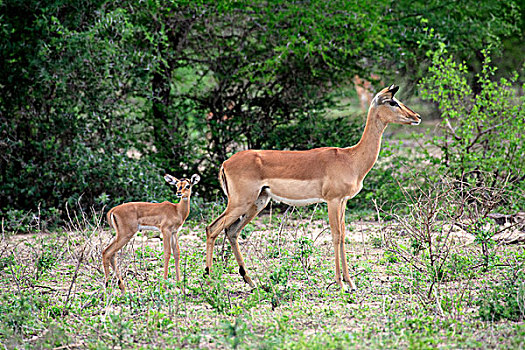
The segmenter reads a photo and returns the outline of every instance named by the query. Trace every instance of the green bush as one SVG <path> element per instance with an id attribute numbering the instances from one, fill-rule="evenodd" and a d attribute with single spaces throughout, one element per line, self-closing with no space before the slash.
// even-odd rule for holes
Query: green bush
<path id="1" fill-rule="evenodd" d="M 326 111 L 322 110 L 302 114 L 295 120 L 287 124 L 278 126 L 275 130 L 269 133 L 266 147 L 274 149 L 283 149 L 302 150 L 325 146 L 334 147 L 347 147 L 352 146 L 358 142 L 361 136 L 364 126 L 360 119 L 353 117 L 343 117 L 329 118 L 325 117 Z"/>
<path id="2" fill-rule="evenodd" d="M 18 176 L 9 176 L 10 180 L 0 185 L 1 189 L 12 206 L 25 208 L 24 210 L 6 209 L 0 212 L 4 220 L 4 226 L 8 231 L 23 232 L 45 228 L 49 221 L 57 222 L 67 220 L 66 205 L 70 211 L 87 210 L 91 208 L 97 210 L 119 204 L 125 201 L 162 201 L 174 198 L 170 188 L 165 182 L 162 176 L 164 172 L 145 158 L 135 159 L 123 153 L 115 153 L 101 149 L 95 150 L 80 143 L 64 149 L 53 158 L 38 166 L 26 166 Z"/>
<path id="3" fill-rule="evenodd" d="M 435 166 L 439 174 L 446 175 L 458 180 L 458 192 L 475 205 L 491 202 L 492 207 L 500 206 L 512 211 L 521 210 L 525 205 L 525 198 L 523 194 L 525 184 L 524 180 L 525 159 L 523 131 L 525 127 L 525 97 L 519 95 L 519 91 L 513 84 L 517 79 L 516 75 L 510 80 L 503 78 L 495 81 L 494 74 L 497 68 L 492 66 L 488 51 L 483 51 L 485 58 L 480 73 L 476 75 L 474 85 L 468 81 L 469 73 L 465 64 L 456 62 L 453 57 L 447 55 L 444 45 L 434 54 L 428 77 L 422 80 L 422 96 L 437 105 L 442 114 L 441 130 L 442 134 L 433 138 L 431 144 L 441 151 L 438 155 L 429 156 L 429 162 Z M 477 86 L 479 91 L 473 90 L 472 85 Z"/>
<path id="4" fill-rule="evenodd" d="M 364 181 L 364 186 L 361 192 L 357 198 L 348 202 L 349 208 L 374 208 L 374 199 L 383 210 L 387 210 L 397 203 L 404 201 L 403 191 L 409 190 L 407 185 L 403 190 L 399 184 L 403 184 L 413 181 L 412 174 L 417 167 L 418 160 L 414 158 L 414 153 L 411 148 L 403 147 L 402 142 L 391 142 L 384 140 L 377 162 L 366 177 Z M 400 207 L 397 212 L 404 213 L 404 207 Z"/>

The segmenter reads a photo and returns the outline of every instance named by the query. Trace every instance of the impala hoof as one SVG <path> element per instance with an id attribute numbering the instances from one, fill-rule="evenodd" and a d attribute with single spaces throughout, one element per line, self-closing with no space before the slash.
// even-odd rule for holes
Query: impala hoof
<path id="1" fill-rule="evenodd" d="M 345 281 L 343 285 L 341 287 L 342 292 L 348 294 L 354 293 L 357 292 L 357 288 L 355 284 L 353 281 L 349 282 Z"/>
<path id="2" fill-rule="evenodd" d="M 245 278 L 244 280 L 248 285 L 249 283 L 249 285 L 252 289 L 256 289 L 257 287 L 251 280 L 247 281 Z"/>
<path id="3" fill-rule="evenodd" d="M 356 292 L 357 292 L 357 288 L 344 288 L 344 287 L 341 289 L 343 293 L 348 294 L 352 294 Z"/>
<path id="4" fill-rule="evenodd" d="M 125 294 L 126 293 L 126 289 L 125 284 L 122 280 L 118 280 L 118 286 L 120 289 L 122 294 Z"/>
<path id="5" fill-rule="evenodd" d="M 247 274 L 245 270 L 241 265 L 239 268 L 239 273 L 243 278 L 244 282 L 250 285 L 250 287 L 255 289 L 256 287 L 256 286 L 251 279 Z"/>

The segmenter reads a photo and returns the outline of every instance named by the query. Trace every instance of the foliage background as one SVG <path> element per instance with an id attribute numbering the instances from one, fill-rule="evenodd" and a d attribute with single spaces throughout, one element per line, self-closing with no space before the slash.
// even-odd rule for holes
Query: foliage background
<path id="1" fill-rule="evenodd" d="M 8 217 L 27 211 L 42 211 L 52 218 L 65 217 L 65 206 L 80 205 L 85 208 L 116 204 L 129 200 L 163 201 L 171 196 L 158 175 L 168 171 L 180 177 L 200 173 L 199 196 L 205 201 L 218 197 L 217 171 L 220 163 L 237 150 L 247 148 L 278 149 L 306 149 L 319 146 L 349 146 L 357 142 L 362 131 L 363 117 L 352 107 L 335 113 L 355 98 L 351 78 L 355 75 L 379 74 L 384 82 L 395 81 L 403 85 L 403 97 L 418 96 L 417 81 L 433 72 L 427 69 L 432 63 L 432 54 L 443 44 L 457 62 L 465 61 L 466 83 L 475 95 L 484 90 L 475 74 L 481 72 L 485 48 L 490 47 L 503 76 L 523 67 L 523 1 L 437 1 L 317 1 L 295 2 L 254 0 L 241 2 L 221 1 L 37 1 L 5 0 L 0 3 L 0 211 Z M 393 176 L 400 168 L 400 159 L 390 166 L 376 169 L 369 175 L 370 189 L 355 206 L 372 206 L 371 198 L 382 193 L 387 197 L 395 195 Z M 512 87 L 519 89 L 519 77 Z"/>
<path id="2" fill-rule="evenodd" d="M 524 99 L 525 1 L 452 0 L 216 1 L 0 0 L 0 342 L 4 348 L 130 347 L 260 348 L 315 349 L 359 347 L 376 348 L 523 348 L 525 336 L 525 255 L 523 243 L 511 245 L 515 231 L 523 238 L 523 218 L 514 214 L 524 209 Z M 224 199 L 216 184 L 219 164 L 240 148 L 305 149 L 321 146 L 352 146 L 363 131 L 364 113 L 360 112 L 352 80 L 355 74 L 368 78 L 372 72 L 380 76 L 374 87 L 395 82 L 402 86 L 399 97 L 424 116 L 419 128 L 388 127 L 379 161 L 368 175 L 362 193 L 350 203 L 345 229 L 350 270 L 359 288 L 350 294 L 333 287 L 333 247 L 325 205 L 302 208 L 270 206 L 269 214 L 257 218 L 243 230 L 241 246 L 247 265 L 259 288 L 249 289 L 238 275 L 238 266 L 224 241 L 216 245 L 216 261 L 210 279 L 202 280 L 204 226 L 224 208 Z M 182 177 L 197 173 L 203 177 L 192 200 L 192 213 L 179 235 L 183 249 L 182 282 L 162 279 L 161 240 L 141 231 L 119 254 L 119 263 L 130 293 L 120 296 L 114 279 L 104 288 L 100 253 L 115 236 L 103 220 L 107 207 L 131 200 L 160 201 L 173 198 L 161 176 L 166 171 Z"/>

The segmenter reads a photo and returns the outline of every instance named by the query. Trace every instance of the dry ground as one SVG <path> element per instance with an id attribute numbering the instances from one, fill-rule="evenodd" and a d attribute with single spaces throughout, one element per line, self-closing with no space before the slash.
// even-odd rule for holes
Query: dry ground
<path id="1" fill-rule="evenodd" d="M 430 283 L 416 266 L 392 252 L 392 241 L 399 245 L 408 244 L 406 234 L 392 223 L 383 224 L 372 221 L 360 221 L 347 224 L 347 256 L 359 290 L 354 293 L 341 292 L 333 282 L 333 250 L 329 228 L 322 209 L 317 211 L 290 210 L 278 215 L 262 215 L 246 228 L 241 246 L 250 275 L 259 288 L 253 290 L 241 280 L 228 243 L 223 244 L 222 237 L 216 243 L 214 272 L 209 279 L 203 278 L 205 223 L 187 222 L 180 234 L 182 282 L 175 283 L 172 263 L 169 281 L 162 280 L 162 241 L 152 233 L 140 233 L 119 254 L 119 262 L 129 293 L 121 296 L 114 279 L 108 288 L 104 288 L 100 251 L 111 241 L 113 234 L 103 222 L 85 223 L 70 230 L 49 234 L 3 235 L 0 245 L 0 264 L 1 316 L 0 340 L 5 348 L 203 348 L 402 348 L 524 348 L 525 328 L 522 321 L 484 321 L 479 316 L 479 304 L 491 283 L 500 281 L 508 262 L 523 257 L 523 245 L 494 247 L 501 267 L 495 266 L 487 272 L 467 264 L 475 273 L 462 272 L 433 286 L 429 296 Z M 480 251 L 471 238 L 458 235 L 451 251 L 474 260 Z M 456 266 L 464 260 L 456 260 L 450 266 Z"/>

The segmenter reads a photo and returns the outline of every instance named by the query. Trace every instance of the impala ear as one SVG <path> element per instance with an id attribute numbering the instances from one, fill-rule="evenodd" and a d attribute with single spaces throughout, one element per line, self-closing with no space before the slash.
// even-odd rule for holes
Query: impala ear
<path id="1" fill-rule="evenodd" d="M 388 88 L 388 92 L 390 92 L 392 96 L 392 98 L 399 89 L 399 86 L 397 86 L 394 84 L 393 84 Z"/>
<path id="2" fill-rule="evenodd" d="M 165 181 L 169 184 L 172 185 L 176 185 L 179 181 L 178 179 L 171 175 L 167 174 L 165 174 L 164 177 Z"/>
<path id="3" fill-rule="evenodd" d="M 392 85 L 381 90 L 375 97 L 373 101 L 374 105 L 381 105 L 390 100 L 393 98 L 395 93 L 399 90 L 399 86 L 394 85 L 393 83 Z"/>
<path id="4" fill-rule="evenodd" d="M 194 174 L 194 176 L 193 174 L 190 180 L 191 184 L 193 185 L 197 184 L 200 180 L 200 176 L 198 174 Z"/>

